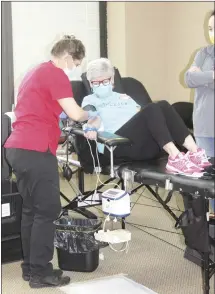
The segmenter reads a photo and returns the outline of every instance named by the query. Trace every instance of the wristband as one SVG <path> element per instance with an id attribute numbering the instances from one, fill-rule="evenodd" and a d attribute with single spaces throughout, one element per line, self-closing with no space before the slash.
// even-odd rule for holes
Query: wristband
<path id="1" fill-rule="evenodd" d="M 85 133 L 89 131 L 96 131 L 97 133 L 97 128 L 89 125 L 88 124 L 84 124 L 82 127 L 82 128 Z"/>

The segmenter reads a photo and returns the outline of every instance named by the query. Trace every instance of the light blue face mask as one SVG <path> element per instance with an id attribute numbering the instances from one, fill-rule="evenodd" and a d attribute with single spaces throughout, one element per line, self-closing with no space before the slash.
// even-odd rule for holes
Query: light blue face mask
<path id="1" fill-rule="evenodd" d="M 112 92 L 112 86 L 111 84 L 107 85 L 99 84 L 101 85 L 97 87 L 93 86 L 92 89 L 93 93 L 99 98 L 106 98 L 110 96 L 111 96 Z"/>
<path id="2" fill-rule="evenodd" d="M 64 73 L 68 76 L 69 80 L 72 80 L 76 75 L 76 67 L 75 65 L 72 69 L 66 68 L 64 69 Z"/>

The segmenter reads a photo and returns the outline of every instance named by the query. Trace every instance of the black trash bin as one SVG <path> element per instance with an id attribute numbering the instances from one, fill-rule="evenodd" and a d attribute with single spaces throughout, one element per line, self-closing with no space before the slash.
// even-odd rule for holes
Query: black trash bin
<path id="1" fill-rule="evenodd" d="M 94 239 L 94 233 L 101 227 L 102 221 L 95 219 L 74 219 L 67 216 L 66 217 L 62 217 L 54 222 L 56 226 L 55 237 L 54 244 L 57 250 L 59 268 L 63 270 L 69 271 L 86 272 L 90 272 L 95 271 L 99 264 L 99 246 L 98 242 Z"/>

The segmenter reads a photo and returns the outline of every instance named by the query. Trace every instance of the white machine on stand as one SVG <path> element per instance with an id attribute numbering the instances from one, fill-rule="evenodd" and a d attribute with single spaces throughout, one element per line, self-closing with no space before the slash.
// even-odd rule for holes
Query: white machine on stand
<path id="1" fill-rule="evenodd" d="M 130 215 L 130 196 L 126 191 L 118 189 L 114 189 L 112 188 L 102 193 L 102 209 L 104 213 L 105 214 L 114 217 L 126 217 Z"/>
<path id="2" fill-rule="evenodd" d="M 111 244 L 127 243 L 126 247 L 121 251 L 128 250 L 128 243 L 131 239 L 131 233 L 127 230 L 122 229 L 114 230 L 110 231 L 110 230 L 105 231 L 105 226 L 106 222 L 110 220 L 110 217 L 113 217 L 115 223 L 117 220 L 117 218 L 123 218 L 129 216 L 131 211 L 130 206 L 130 195 L 126 191 L 118 189 L 114 189 L 112 188 L 102 193 L 102 210 L 107 216 L 104 223 L 103 229 L 94 234 L 96 240 L 102 242 L 107 242 L 114 251 L 118 251 L 111 247 Z"/>

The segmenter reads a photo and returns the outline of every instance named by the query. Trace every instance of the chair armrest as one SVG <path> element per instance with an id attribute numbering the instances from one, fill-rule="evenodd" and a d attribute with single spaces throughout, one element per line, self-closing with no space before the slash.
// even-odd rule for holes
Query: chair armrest
<path id="1" fill-rule="evenodd" d="M 97 141 L 97 142 L 105 144 L 107 146 L 111 147 L 123 145 L 131 145 L 131 141 L 127 138 L 122 137 L 116 134 L 109 133 L 104 131 L 100 132 L 98 132 Z M 75 135 L 79 135 L 84 136 L 84 131 L 79 127 L 68 127 L 62 130 L 68 134 Z"/>
<path id="2" fill-rule="evenodd" d="M 109 133 L 104 131 L 100 132 L 98 132 L 98 139 L 97 139 L 99 143 L 102 143 L 110 147 L 124 145 L 130 145 L 132 144 L 130 140 L 127 138 L 122 137 L 116 134 Z"/>

